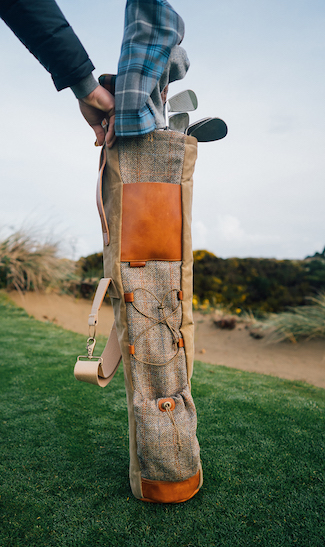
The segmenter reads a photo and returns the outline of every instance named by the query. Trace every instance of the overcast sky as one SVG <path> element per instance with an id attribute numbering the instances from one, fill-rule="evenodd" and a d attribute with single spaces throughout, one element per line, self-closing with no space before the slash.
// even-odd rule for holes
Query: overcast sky
<path id="1" fill-rule="evenodd" d="M 199 155 L 194 176 L 193 249 L 206 249 L 219 256 L 301 258 L 325 247 L 324 213 L 325 191 L 325 0 L 173 0 L 172 4 L 185 21 L 186 33 L 183 45 L 191 61 L 191 67 L 185 79 L 170 86 L 170 95 L 190 87 L 198 95 L 199 109 L 191 115 L 191 122 L 207 116 L 218 116 L 227 122 L 229 133 L 223 141 L 199 144 Z M 1 121 L 0 142 L 0 179 L 1 183 L 0 222 L 3 234 L 9 229 L 35 225 L 61 241 L 66 255 L 76 258 L 102 250 L 101 230 L 95 202 L 95 195 L 99 150 L 94 147 L 94 135 L 79 113 L 76 100 L 69 89 L 58 93 L 47 73 L 0 20 Z M 84 45 L 96 68 L 95 77 L 105 72 L 116 72 L 122 35 L 125 4 L 123 0 L 59 0 L 58 4 Z"/>

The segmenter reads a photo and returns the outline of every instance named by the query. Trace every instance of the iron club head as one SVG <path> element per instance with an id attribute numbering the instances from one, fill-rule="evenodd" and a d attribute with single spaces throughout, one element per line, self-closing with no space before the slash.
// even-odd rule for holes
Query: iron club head
<path id="1" fill-rule="evenodd" d="M 193 111 L 197 109 L 198 103 L 196 95 L 193 90 L 186 90 L 179 93 L 170 98 L 167 102 L 167 108 L 169 112 L 184 112 Z"/>
<path id="2" fill-rule="evenodd" d="M 193 136 L 200 142 L 209 142 L 222 139 L 227 135 L 228 129 L 226 123 L 222 120 L 218 118 L 205 118 L 190 125 L 186 130 L 186 134 Z"/>
<path id="3" fill-rule="evenodd" d="M 169 119 L 169 128 L 172 130 L 177 131 L 183 133 L 185 133 L 186 128 L 188 127 L 189 121 L 189 114 L 186 112 L 180 112 L 182 113 L 173 114 Z"/>

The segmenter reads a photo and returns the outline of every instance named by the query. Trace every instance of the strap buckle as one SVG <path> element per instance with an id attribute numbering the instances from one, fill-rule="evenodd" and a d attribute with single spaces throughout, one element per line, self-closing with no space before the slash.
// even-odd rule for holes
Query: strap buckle
<path id="1" fill-rule="evenodd" d="M 93 354 L 96 343 L 96 339 L 93 337 L 89 337 L 87 340 L 87 354 L 89 359 L 91 359 L 93 358 Z"/>

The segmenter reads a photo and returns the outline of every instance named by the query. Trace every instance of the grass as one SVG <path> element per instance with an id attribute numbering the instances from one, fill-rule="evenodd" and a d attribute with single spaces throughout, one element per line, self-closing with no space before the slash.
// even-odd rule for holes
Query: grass
<path id="1" fill-rule="evenodd" d="M 265 331 L 269 342 L 280 342 L 286 340 L 294 342 L 304 339 L 321 338 L 325 338 L 325 294 L 321 294 L 316 297 L 309 297 L 308 299 L 313 304 L 294 308 L 289 311 L 271 315 L 266 319 L 257 324 L 258 328 L 261 332 Z"/>
<path id="2" fill-rule="evenodd" d="M 0 464 L 1 472 L 0 547 L 40 546 L 71 547 L 159 546 L 200 547 L 276 546 L 323 547 L 325 542 L 324 435 L 325 390 L 304 384 L 200 363 L 196 364 L 192 387 L 198 413 L 198 430 L 205 480 L 202 490 L 191 500 L 181 505 L 162 505 L 146 504 L 133 498 L 128 484 L 128 445 L 126 404 L 122 368 L 106 390 L 80 383 L 73 379 L 73 366 L 77 354 L 84 351 L 84 337 L 35 320 L 0 296 L 1 397 L 0 402 Z"/>
<path id="3" fill-rule="evenodd" d="M 70 260 L 59 258 L 58 254 L 59 250 L 59 243 L 48 240 L 40 241 L 41 234 L 36 229 L 32 230 L 19 230 L 10 234 L 5 238 L 0 240 L 0 287 L 5 287 L 12 288 L 23 291 L 60 287 L 62 288 L 70 283 L 74 278 L 75 264 Z"/>

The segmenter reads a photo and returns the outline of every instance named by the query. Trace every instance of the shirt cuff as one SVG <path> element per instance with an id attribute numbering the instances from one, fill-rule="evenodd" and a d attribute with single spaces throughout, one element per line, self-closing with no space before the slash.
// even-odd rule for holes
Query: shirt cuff
<path id="1" fill-rule="evenodd" d="M 84 78 L 75 85 L 71 86 L 71 90 L 72 90 L 77 99 L 81 99 L 85 97 L 91 93 L 99 84 L 95 79 L 92 73 L 89 74 L 89 75 Z"/>

